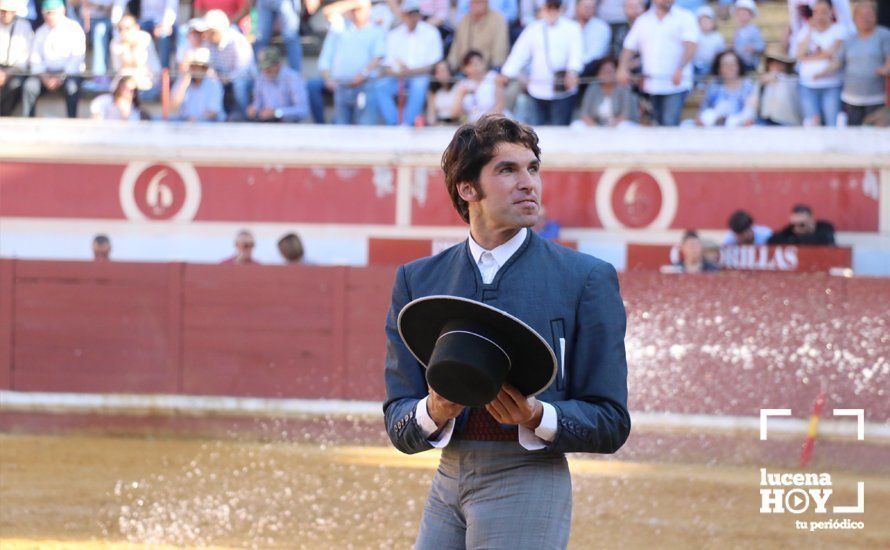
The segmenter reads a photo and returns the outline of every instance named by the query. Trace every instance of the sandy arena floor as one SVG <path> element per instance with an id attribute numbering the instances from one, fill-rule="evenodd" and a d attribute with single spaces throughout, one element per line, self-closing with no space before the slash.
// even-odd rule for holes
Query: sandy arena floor
<path id="1" fill-rule="evenodd" d="M 0 545 L 3 549 L 117 547 L 142 545 L 315 548 L 409 548 L 413 540 L 437 457 L 433 453 L 408 457 L 382 446 L 338 446 L 187 439 L 149 439 L 78 436 L 34 436 L 0 435 Z M 813 515 L 760 516 L 757 467 L 718 467 L 577 459 L 572 462 L 574 485 L 572 548 L 681 548 L 888 547 L 890 530 L 885 514 L 890 507 L 890 479 L 886 476 L 834 475 L 833 480 L 839 504 L 855 504 L 855 480 L 866 482 L 866 514 L 854 518 L 865 522 L 865 531 L 826 531 L 810 533 L 795 530 L 794 520 L 811 520 Z"/>

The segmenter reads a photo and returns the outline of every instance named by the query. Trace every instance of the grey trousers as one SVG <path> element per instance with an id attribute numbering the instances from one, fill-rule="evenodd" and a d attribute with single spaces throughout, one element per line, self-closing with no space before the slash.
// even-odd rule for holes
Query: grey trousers
<path id="1" fill-rule="evenodd" d="M 453 440 L 443 451 L 439 467 L 434 477 L 425 507 L 415 548 L 419 550 L 472 549 L 564 549 L 568 544 L 571 522 L 572 502 L 571 479 L 564 455 L 527 451 L 517 443 Z"/>

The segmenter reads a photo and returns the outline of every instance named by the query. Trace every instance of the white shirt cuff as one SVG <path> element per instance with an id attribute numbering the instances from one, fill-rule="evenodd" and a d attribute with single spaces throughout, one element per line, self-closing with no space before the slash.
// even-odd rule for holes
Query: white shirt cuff
<path id="1" fill-rule="evenodd" d="M 442 448 L 448 445 L 452 436 L 456 420 L 452 419 L 444 426 L 437 439 L 430 439 L 430 436 L 440 429 L 435 422 L 430 416 L 427 409 L 427 403 L 428 397 L 425 397 L 416 404 L 415 418 L 422 432 L 432 446 L 436 448 Z"/>
<path id="2" fill-rule="evenodd" d="M 558 425 L 557 422 L 557 415 L 555 407 L 548 403 L 542 402 L 543 410 L 542 418 L 538 427 L 533 431 L 520 425 L 518 428 L 518 439 L 521 446 L 527 450 L 539 450 L 544 448 L 555 439 Z"/>

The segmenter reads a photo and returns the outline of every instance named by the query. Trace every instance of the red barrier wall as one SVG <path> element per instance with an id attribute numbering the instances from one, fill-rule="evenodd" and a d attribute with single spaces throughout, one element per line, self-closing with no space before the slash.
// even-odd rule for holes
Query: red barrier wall
<path id="1" fill-rule="evenodd" d="M 383 396 L 384 323 L 393 275 L 393 267 L 241 266 L 11 261 L 0 261 L 0 388 L 35 391 L 169 393 L 382 400 Z M 890 302 L 890 279 L 836 278 L 821 274 L 726 273 L 692 276 L 633 272 L 621 274 L 622 292 L 628 311 L 627 343 L 632 410 L 757 416 L 759 408 L 793 408 L 795 416 L 805 417 L 821 383 L 828 389 L 828 408 L 865 408 L 867 421 L 890 421 L 890 400 L 885 399 L 890 373 L 890 327 L 885 305 Z"/>

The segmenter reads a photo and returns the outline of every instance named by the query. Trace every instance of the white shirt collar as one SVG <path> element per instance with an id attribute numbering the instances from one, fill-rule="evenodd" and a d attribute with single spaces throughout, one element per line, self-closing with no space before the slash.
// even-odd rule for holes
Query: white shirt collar
<path id="1" fill-rule="evenodd" d="M 516 235 L 506 242 L 489 251 L 485 250 L 473 239 L 471 234 L 469 238 L 469 245 L 471 254 L 475 262 L 479 264 L 481 257 L 484 252 L 490 252 L 497 263 L 498 267 L 502 267 L 516 251 L 520 248 L 526 237 L 528 229 L 523 227 L 518 231 Z"/>

